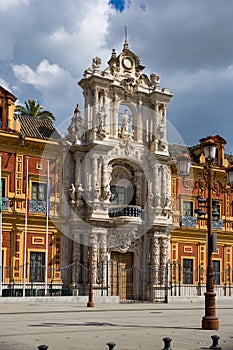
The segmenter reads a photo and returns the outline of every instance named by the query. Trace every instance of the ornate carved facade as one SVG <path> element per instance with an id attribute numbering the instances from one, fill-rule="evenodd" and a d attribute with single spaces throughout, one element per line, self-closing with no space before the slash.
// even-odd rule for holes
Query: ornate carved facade
<path id="1" fill-rule="evenodd" d="M 63 206 L 66 219 L 64 230 L 73 242 L 73 259 L 83 265 L 89 262 L 87 245 L 92 245 L 94 269 L 102 262 L 110 261 L 117 256 L 119 261 L 127 256 L 132 257 L 129 268 L 137 267 L 141 269 L 154 265 L 159 268 L 165 266 L 169 258 L 170 231 L 172 222 L 171 177 L 166 129 L 166 108 L 172 96 L 167 89 L 163 89 L 159 87 L 160 77 L 154 73 L 149 78 L 142 72 L 144 68 L 139 59 L 129 48 L 126 40 L 122 52 L 117 56 L 114 49 L 106 69 L 101 70 L 101 60 L 97 57 L 93 60 L 92 67 L 87 69 L 79 83 L 84 95 L 84 109 L 82 113 L 77 105 L 68 130 L 69 132 L 64 145 L 64 182 L 65 186 Z M 145 276 L 141 286 L 136 285 L 137 276 L 133 275 L 131 294 L 126 291 L 129 298 L 139 298 L 141 293 L 153 299 L 153 289 L 162 277 L 152 273 L 148 280 Z M 78 282 L 77 270 L 73 275 L 72 285 L 76 287 L 74 293 L 87 293 Z M 94 273 L 93 282 L 98 287 L 98 276 Z M 103 277 L 110 279 L 111 275 Z"/>

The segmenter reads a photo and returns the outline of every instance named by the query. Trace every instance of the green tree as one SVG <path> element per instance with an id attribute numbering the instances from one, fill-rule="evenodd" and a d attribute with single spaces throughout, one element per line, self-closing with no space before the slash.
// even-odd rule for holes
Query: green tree
<path id="1" fill-rule="evenodd" d="M 22 105 L 16 105 L 15 108 L 15 113 L 20 115 L 34 117 L 40 119 L 55 121 L 55 117 L 52 112 L 48 111 L 43 109 L 43 106 L 37 103 L 37 100 L 30 100 L 23 102 L 25 103 L 25 107 Z"/>

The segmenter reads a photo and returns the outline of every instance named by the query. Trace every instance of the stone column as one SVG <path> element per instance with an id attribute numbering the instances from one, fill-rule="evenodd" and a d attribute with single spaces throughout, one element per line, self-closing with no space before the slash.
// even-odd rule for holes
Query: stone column
<path id="1" fill-rule="evenodd" d="M 142 196 L 144 191 L 143 186 L 143 174 L 141 170 L 137 170 L 135 173 L 135 180 L 134 184 L 136 188 L 136 205 L 143 207 L 142 206 Z"/>
<path id="2" fill-rule="evenodd" d="M 92 171 L 92 180 L 91 184 L 92 188 L 93 198 L 94 200 L 98 200 L 99 198 L 99 190 L 98 175 L 98 160 L 96 156 L 93 156 L 91 163 L 92 165 L 91 169 Z"/>
<path id="3" fill-rule="evenodd" d="M 160 250 L 161 254 L 160 257 L 161 275 L 161 284 L 164 284 L 165 282 L 165 276 L 166 266 L 168 259 L 168 239 L 166 237 L 162 237 L 160 240 Z"/>
<path id="4" fill-rule="evenodd" d="M 153 107 L 153 116 L 152 123 L 153 121 L 152 130 L 153 136 L 152 134 L 153 140 L 154 143 L 156 138 L 157 132 L 157 105 L 156 103 Z"/>
<path id="5" fill-rule="evenodd" d="M 164 206 L 164 203 L 166 191 L 166 185 L 167 187 L 166 181 L 166 177 L 165 166 L 161 166 L 161 195 L 162 201 L 161 205 Z"/>
<path id="6" fill-rule="evenodd" d="M 93 248 L 92 246 L 93 252 L 93 266 L 92 264 L 93 268 L 93 284 L 95 285 L 97 282 L 97 270 L 98 254 L 98 236 L 93 230 L 93 232 L 95 235 L 95 239 L 93 239 Z"/>
<path id="7" fill-rule="evenodd" d="M 85 171 L 83 170 L 85 169 L 81 169 L 81 162 L 83 157 L 83 153 L 77 152 L 76 151 L 74 155 L 75 165 L 75 185 L 76 189 L 78 187 L 81 182 L 82 184 L 82 170 Z"/>
<path id="8" fill-rule="evenodd" d="M 105 287 L 107 283 L 108 267 L 108 262 L 107 243 L 107 229 L 102 229 L 103 233 L 99 234 L 100 244 L 100 260 L 102 271 L 102 277 L 101 275 L 102 281 L 102 285 Z"/>
<path id="9" fill-rule="evenodd" d="M 153 169 L 154 177 L 153 182 L 154 180 L 154 187 L 155 203 L 156 208 L 161 207 L 161 189 L 159 185 L 159 169 L 158 164 L 155 164 Z"/>
<path id="10" fill-rule="evenodd" d="M 141 99 L 138 103 L 138 118 L 136 118 L 137 123 L 136 136 L 136 141 L 138 142 L 142 142 L 143 140 L 143 125 L 142 121 L 143 117 L 143 111 L 142 102 Z"/>
<path id="11" fill-rule="evenodd" d="M 98 96 L 98 89 L 96 86 L 94 89 L 94 100 L 93 111 L 94 127 L 96 131 L 98 126 L 97 114 L 99 106 L 98 103 L 99 105 Z"/>
<path id="12" fill-rule="evenodd" d="M 111 130 L 110 132 L 111 136 L 115 137 L 116 139 L 118 136 L 118 115 L 117 104 L 115 96 L 114 96 L 111 103 L 112 108 L 111 111 L 111 115 L 110 126 Z"/>
<path id="13" fill-rule="evenodd" d="M 162 109 L 161 112 L 161 119 L 162 133 L 161 138 L 162 136 L 162 140 L 166 141 L 166 108 L 167 108 L 166 104 L 164 104 Z"/>
<path id="14" fill-rule="evenodd" d="M 151 275 L 152 281 L 152 285 L 157 285 L 159 282 L 159 271 L 160 259 L 159 250 L 160 252 L 159 245 L 159 241 L 158 237 L 154 234 L 152 237 L 151 256 L 151 265 L 152 271 Z"/>
<path id="15" fill-rule="evenodd" d="M 78 294 L 78 289 L 77 291 L 78 285 L 77 281 L 78 275 L 79 264 L 80 252 L 80 245 L 74 239 L 72 242 L 72 280 L 71 285 L 72 295 L 75 296 Z"/>

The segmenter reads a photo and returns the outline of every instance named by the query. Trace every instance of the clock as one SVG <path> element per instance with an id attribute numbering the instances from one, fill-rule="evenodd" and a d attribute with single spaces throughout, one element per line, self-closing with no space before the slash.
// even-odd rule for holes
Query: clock
<path id="1" fill-rule="evenodd" d="M 128 69 L 132 69 L 133 65 L 133 60 L 132 58 L 127 56 L 128 57 L 124 57 L 122 61 L 124 68 Z"/>

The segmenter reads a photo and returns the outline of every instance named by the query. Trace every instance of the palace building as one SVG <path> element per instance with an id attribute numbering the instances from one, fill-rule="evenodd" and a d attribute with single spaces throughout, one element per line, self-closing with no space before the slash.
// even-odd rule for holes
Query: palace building
<path id="1" fill-rule="evenodd" d="M 170 280 L 171 294 L 178 296 L 198 296 L 203 295 L 205 291 L 208 250 L 208 171 L 204 154 L 204 147 L 206 142 L 210 141 L 214 143 L 216 147 L 216 153 L 213 163 L 213 179 L 211 184 L 212 202 L 212 235 L 213 233 L 212 261 L 214 269 L 214 276 L 215 292 L 220 296 L 230 296 L 232 292 L 233 240 L 232 241 L 233 219 L 233 190 L 227 180 L 227 171 L 233 163 L 233 157 L 225 153 L 225 148 L 226 140 L 218 135 L 200 139 L 200 143 L 188 149 L 191 160 L 191 170 L 189 176 L 183 179 L 177 173 L 177 167 L 172 165 L 172 186 L 173 208 L 173 218 L 174 228 L 171 233 L 171 255 Z M 170 156 L 177 160 L 184 151 L 181 146 L 175 145 L 169 145 Z"/>
<path id="2" fill-rule="evenodd" d="M 197 145 L 190 147 L 169 143 L 167 137 L 167 107 L 172 97 L 168 89 L 160 87 L 160 75 L 153 73 L 147 76 L 138 56 L 130 49 L 126 39 L 119 54 L 113 49 L 109 60 L 103 69 L 101 59 L 97 57 L 93 59 L 91 67 L 86 69 L 79 83 L 84 96 L 84 109 L 76 106 L 65 137 L 61 138 L 50 121 L 14 114 L 15 96 L 0 86 L 0 174 L 1 182 L 0 247 L 2 265 L 0 269 L 1 288 L 0 295 L 5 296 L 69 295 L 89 297 L 88 306 L 93 306 L 96 297 L 119 297 L 119 301 L 167 301 L 172 297 L 202 296 L 206 290 L 207 268 L 210 261 L 210 250 L 214 274 L 215 293 L 219 296 L 232 296 L 233 262 L 233 189 L 228 183 L 227 174 L 233 163 L 233 156 L 225 153 L 226 140 L 218 135 L 202 138 Z M 216 145 L 216 154 L 210 162 L 204 151 L 207 143 Z M 180 160 L 189 160 L 186 173 L 181 172 Z M 209 165 L 213 174 L 209 181 Z"/>
<path id="3" fill-rule="evenodd" d="M 170 254 L 170 241 L 172 225 L 171 169 L 166 130 L 166 114 L 167 106 L 172 96 L 168 89 L 160 87 L 160 76 L 154 73 L 148 76 L 143 73 L 144 66 L 130 48 L 126 39 L 122 51 L 118 56 L 114 49 L 105 69 L 101 71 L 101 58 L 93 58 L 92 67 L 87 69 L 79 83 L 83 91 L 84 101 L 84 111 L 82 115 L 78 105 L 74 112 L 65 142 L 64 165 L 64 185 L 63 210 L 66 220 L 63 227 L 65 233 L 63 257 L 68 263 L 72 261 L 71 285 L 74 295 L 87 295 L 90 277 L 96 295 L 120 295 L 120 300 L 145 298 L 151 301 L 156 297 L 158 286 L 165 281 L 165 270 Z"/>
<path id="4" fill-rule="evenodd" d="M 60 147 L 58 142 L 60 137 L 50 121 L 23 116 L 14 116 L 16 97 L 10 92 L 0 86 L 0 150 L 1 172 L 1 258 L 2 264 L 0 269 L 2 282 L 1 291 L 1 296 L 42 295 L 47 293 L 48 289 L 61 290 L 62 284 L 60 268 L 61 252 L 61 234 L 57 228 L 56 220 L 59 221 L 61 188 L 59 180 L 61 176 Z"/>
<path id="5" fill-rule="evenodd" d="M 140 63 L 139 57 L 130 51 L 127 39 L 119 56 L 114 49 L 105 69 L 101 71 L 101 59 L 97 57 L 93 59 L 92 66 L 85 71 L 79 84 L 83 91 L 84 101 L 84 110 L 82 114 L 79 105 L 75 109 L 64 145 L 63 204 L 64 222 L 63 263 L 70 266 L 70 272 L 64 276 L 64 283 L 71 287 L 73 295 L 90 295 L 90 283 L 92 295 L 119 295 L 120 300 L 136 300 L 163 301 L 172 296 L 199 296 L 204 294 L 206 288 L 208 212 L 207 203 L 207 185 L 205 173 L 203 146 L 207 139 L 213 139 L 217 148 L 216 157 L 214 161 L 213 211 L 213 261 L 215 285 L 219 295 L 231 295 L 233 255 L 232 232 L 233 222 L 232 205 L 233 195 L 226 179 L 226 169 L 232 162 L 232 157 L 225 154 L 224 146 L 227 142 L 218 135 L 200 140 L 200 144 L 190 147 L 168 144 L 166 131 L 167 107 L 172 95 L 167 88 L 160 88 L 160 76 L 154 72 L 149 77 L 143 73 L 144 66 Z M 189 154 L 191 161 L 191 173 L 185 180 L 178 172 L 178 159 L 184 153 Z"/>

